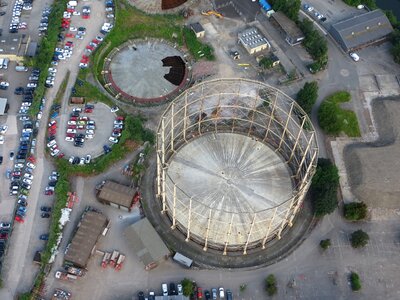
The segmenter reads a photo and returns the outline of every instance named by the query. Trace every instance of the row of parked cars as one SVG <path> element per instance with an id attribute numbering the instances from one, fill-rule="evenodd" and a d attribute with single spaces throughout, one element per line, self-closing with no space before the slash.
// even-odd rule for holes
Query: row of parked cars
<path id="1" fill-rule="evenodd" d="M 26 29 L 27 27 L 27 23 L 25 22 L 21 22 L 21 17 L 23 9 L 24 10 L 28 11 L 32 9 L 32 4 L 33 0 L 17 0 L 14 5 L 12 12 L 12 18 L 9 27 L 9 32 L 12 33 L 18 33 L 19 28 L 20 29 Z"/>
<path id="2" fill-rule="evenodd" d="M 119 142 L 119 139 L 117 139 L 121 136 L 124 125 L 124 117 L 122 116 L 118 116 L 114 122 L 113 129 L 113 130 L 110 137 L 109 136 L 109 141 L 115 144 Z"/>
<path id="3" fill-rule="evenodd" d="M 313 6 L 311 6 L 308 4 L 304 4 L 303 7 L 305 11 L 309 13 L 309 14 L 314 16 L 314 17 L 322 22 L 325 22 L 327 19 L 324 15 L 315 10 Z"/>
<path id="4" fill-rule="evenodd" d="M 47 33 L 48 28 L 49 18 L 51 12 L 51 8 L 49 7 L 45 7 L 42 11 L 41 19 L 38 30 L 39 30 L 39 34 L 40 36 Z"/>

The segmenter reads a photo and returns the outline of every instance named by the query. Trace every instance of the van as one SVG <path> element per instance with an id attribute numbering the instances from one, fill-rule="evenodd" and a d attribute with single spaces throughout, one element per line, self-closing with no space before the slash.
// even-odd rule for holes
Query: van
<path id="1" fill-rule="evenodd" d="M 21 65 L 17 65 L 15 68 L 16 71 L 19 72 L 26 72 L 28 71 L 28 67 Z"/>
<path id="2" fill-rule="evenodd" d="M 8 65 L 10 60 L 7 58 L 5 58 L 3 62 L 3 69 L 8 69 Z"/>
<path id="3" fill-rule="evenodd" d="M 173 256 L 173 260 L 188 268 L 190 268 L 192 266 L 193 260 L 185 256 L 180 253 L 176 252 L 177 253 Z"/>
<path id="4" fill-rule="evenodd" d="M 4 59 L 0 58 L 0 69 L 4 68 L 3 67 Z"/>
<path id="5" fill-rule="evenodd" d="M 163 296 L 168 296 L 168 288 L 166 283 L 164 283 L 163 282 L 162 287 Z"/>

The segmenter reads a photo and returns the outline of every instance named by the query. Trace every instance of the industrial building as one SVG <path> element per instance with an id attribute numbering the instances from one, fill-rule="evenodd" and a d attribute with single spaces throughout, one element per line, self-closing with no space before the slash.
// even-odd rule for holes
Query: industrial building
<path id="1" fill-rule="evenodd" d="M 385 14 L 380 10 L 374 10 L 361 15 L 355 16 L 332 25 L 330 32 L 332 36 L 346 52 L 352 51 L 386 40 L 393 30 L 393 28 Z"/>
<path id="2" fill-rule="evenodd" d="M 190 27 L 195 34 L 197 38 L 203 38 L 205 35 L 205 31 L 203 27 L 200 23 L 197 22 L 192 24 L 191 23 Z"/>
<path id="3" fill-rule="evenodd" d="M 101 213 L 90 208 L 87 208 L 83 214 L 79 223 L 77 229 L 73 238 L 67 249 L 64 259 L 65 263 L 81 268 L 85 268 L 91 256 L 95 251 L 97 242 L 100 237 L 105 231 L 109 224 L 107 217 Z"/>
<path id="4" fill-rule="evenodd" d="M 127 186 L 111 181 L 106 181 L 97 192 L 97 200 L 102 203 L 122 210 L 131 211 L 134 204 L 134 199 L 136 192 L 134 188 Z"/>
<path id="5" fill-rule="evenodd" d="M 147 270 L 155 268 L 158 264 L 166 259 L 170 256 L 170 252 L 160 237 L 147 218 L 144 218 L 139 221 L 131 225 L 126 229 L 124 233 L 125 237 L 130 243 L 133 250 L 139 258 L 139 259 L 145 266 Z"/>
<path id="6" fill-rule="evenodd" d="M 254 54 L 256 53 L 270 48 L 270 45 L 267 39 L 254 27 L 245 30 L 239 33 L 238 36 L 239 43 L 246 49 L 249 54 Z"/>
<path id="7" fill-rule="evenodd" d="M 292 46 L 296 45 L 301 43 L 301 42 L 305 37 L 301 30 L 298 28 L 294 21 L 290 20 L 287 16 L 280 12 L 276 12 L 272 14 L 271 15 L 270 19 L 274 22 L 285 36 L 285 40 Z"/>

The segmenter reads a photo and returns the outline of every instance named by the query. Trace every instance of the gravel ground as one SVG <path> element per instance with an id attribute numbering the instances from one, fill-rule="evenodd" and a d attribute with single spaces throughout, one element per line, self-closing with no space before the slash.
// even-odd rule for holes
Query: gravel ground
<path id="1" fill-rule="evenodd" d="M 379 137 L 377 140 L 371 143 L 358 143 L 350 145 L 344 150 L 344 157 L 349 178 L 349 183 L 355 196 L 367 203 L 370 207 L 393 208 L 397 208 L 400 194 L 398 183 L 400 164 L 398 158 L 400 154 L 400 140 L 398 139 L 400 128 L 400 121 L 398 117 L 400 110 L 400 98 L 387 98 L 386 100 L 378 99 L 374 100 L 372 106 L 373 115 L 377 126 Z"/>

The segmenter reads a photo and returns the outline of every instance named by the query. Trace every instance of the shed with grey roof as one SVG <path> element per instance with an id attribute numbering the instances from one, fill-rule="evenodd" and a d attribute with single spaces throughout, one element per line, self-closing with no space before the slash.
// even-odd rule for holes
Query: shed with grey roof
<path id="1" fill-rule="evenodd" d="M 339 43 L 343 50 L 347 52 L 362 48 L 386 40 L 387 38 L 393 30 L 393 28 L 385 14 L 381 10 L 377 9 L 378 10 L 371 11 L 361 15 L 355 16 L 337 23 L 331 26 L 330 33 L 335 40 Z"/>

